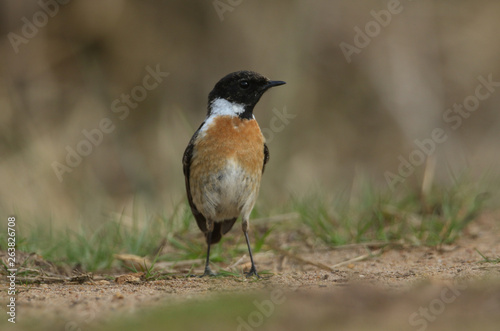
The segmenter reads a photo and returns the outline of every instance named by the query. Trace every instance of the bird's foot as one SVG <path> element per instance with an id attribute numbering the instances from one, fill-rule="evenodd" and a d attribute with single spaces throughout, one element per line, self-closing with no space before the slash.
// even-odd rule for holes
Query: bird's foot
<path id="1" fill-rule="evenodd" d="M 211 277 L 218 276 L 208 267 L 206 267 L 204 272 L 203 275 L 202 275 L 198 277 L 202 278 L 206 276 L 210 276 Z"/>
<path id="2" fill-rule="evenodd" d="M 256 278 L 261 278 L 258 274 L 254 265 L 253 264 L 249 272 L 245 274 L 247 278 L 254 276 L 258 277 Z"/>

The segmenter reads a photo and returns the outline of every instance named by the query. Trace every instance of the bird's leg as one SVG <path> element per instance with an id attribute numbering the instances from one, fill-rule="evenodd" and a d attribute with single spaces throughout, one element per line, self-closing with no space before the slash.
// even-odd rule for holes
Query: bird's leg
<path id="1" fill-rule="evenodd" d="M 213 223 L 211 224 L 212 226 L 210 227 L 209 225 L 209 228 L 206 236 L 207 240 L 207 252 L 205 268 L 203 275 L 199 276 L 201 277 L 208 276 L 215 276 L 215 275 L 210 268 L 209 264 L 210 252 L 211 240 L 213 229 Z"/>
<path id="2" fill-rule="evenodd" d="M 254 276 L 258 278 L 260 278 L 256 270 L 255 264 L 254 263 L 253 256 L 252 252 L 248 235 L 248 220 L 244 218 L 242 223 L 242 227 L 245 237 L 248 248 L 250 258 L 251 262 L 251 267 L 250 271 L 246 274 L 247 277 Z"/>

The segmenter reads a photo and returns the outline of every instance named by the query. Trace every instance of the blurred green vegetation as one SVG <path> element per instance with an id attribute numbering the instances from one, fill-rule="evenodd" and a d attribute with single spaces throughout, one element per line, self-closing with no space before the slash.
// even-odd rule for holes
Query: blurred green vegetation
<path id="1" fill-rule="evenodd" d="M 290 202 L 264 214 L 272 217 L 258 217 L 262 210 L 256 210 L 252 216 L 251 240 L 254 253 L 270 251 L 306 242 L 313 247 L 331 247 L 355 243 L 370 243 L 378 245 L 419 245 L 433 246 L 453 243 L 461 236 L 466 226 L 477 218 L 487 207 L 486 201 L 491 196 L 485 184 L 461 182 L 447 189 L 436 187 L 425 195 L 409 190 L 402 192 L 380 191 L 366 183 L 358 192 L 333 197 L 318 192 L 297 197 Z M 45 221 L 19 225 L 16 234 L 17 250 L 30 253 L 34 252 L 62 267 L 78 270 L 109 273 L 124 267 L 114 255 L 119 254 L 133 254 L 153 261 L 151 267 L 144 265 L 149 277 L 155 278 L 154 264 L 158 261 L 193 261 L 191 268 L 200 266 L 206 254 L 206 245 L 203 235 L 194 224 L 188 204 L 183 200 L 171 214 L 148 214 L 137 207 L 132 218 L 121 215 L 107 215 L 92 223 L 80 220 L 59 228 L 49 221 Z M 247 252 L 247 248 L 238 222 L 227 236 L 211 249 L 211 261 L 223 275 L 239 275 L 231 270 L 220 270 Z M 0 250 L 6 250 L 6 234 L 0 233 Z"/>
<path id="2" fill-rule="evenodd" d="M 485 203 L 491 195 L 487 192 L 480 190 L 474 185 L 462 183 L 445 189 L 436 187 L 428 195 L 422 196 L 421 192 L 408 191 L 403 194 L 390 194 L 378 192 L 366 184 L 359 196 L 338 197 L 333 201 L 317 195 L 309 197 L 305 200 L 294 205 L 301 216 L 301 220 L 312 230 L 314 237 L 329 245 L 342 245 L 352 243 L 372 242 L 409 244 L 418 245 L 432 245 L 451 244 L 461 235 L 464 228 L 484 210 Z"/>

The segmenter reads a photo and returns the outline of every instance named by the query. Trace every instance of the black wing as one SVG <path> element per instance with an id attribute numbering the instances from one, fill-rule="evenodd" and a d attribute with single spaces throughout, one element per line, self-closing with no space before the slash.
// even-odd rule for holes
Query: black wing
<path id="1" fill-rule="evenodd" d="M 183 161 L 183 170 L 185 178 L 185 183 L 187 195 L 190 207 L 200 229 L 203 233 L 207 234 L 206 220 L 204 216 L 199 212 L 193 202 L 192 197 L 190 190 L 190 170 L 191 162 L 193 154 L 194 147 L 194 143 L 198 135 L 200 129 L 204 123 L 202 123 L 191 139 L 184 153 L 182 163 Z"/>
<path id="2" fill-rule="evenodd" d="M 266 144 L 264 142 L 264 158 L 262 172 L 263 173 L 265 169 L 265 166 L 269 160 L 270 156 L 269 150 Z"/>

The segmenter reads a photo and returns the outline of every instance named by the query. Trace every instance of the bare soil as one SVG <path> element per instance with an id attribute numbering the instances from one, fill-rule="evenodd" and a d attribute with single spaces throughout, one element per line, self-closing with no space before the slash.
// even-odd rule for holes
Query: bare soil
<path id="1" fill-rule="evenodd" d="M 477 250 L 487 257 L 500 258 L 500 213 L 488 213 L 469 225 L 462 237 L 452 246 L 433 247 L 349 245 L 335 249 L 312 250 L 306 247 L 292 255 L 286 252 L 256 254 L 256 264 L 260 270 L 269 270 L 274 273 L 263 275 L 261 280 L 230 276 L 209 278 L 187 277 L 186 270 L 162 280 L 147 280 L 140 274 L 109 278 L 97 275 L 91 279 L 84 275 L 54 284 L 48 277 L 44 284 L 17 285 L 17 320 L 52 320 L 63 330 L 87 330 L 100 325 L 110 318 L 123 315 L 140 317 L 140 312 L 162 305 L 177 305 L 207 299 L 224 293 L 237 294 L 270 293 L 274 289 L 282 289 L 287 302 L 277 304 L 273 318 L 260 329 L 273 330 L 329 329 L 350 330 L 473 330 L 500 330 L 500 264 L 480 263 L 482 259 Z M 4 310 L 9 298 L 7 294 L 8 285 L 2 276 L 0 301 Z M 20 330 L 20 326 L 2 322 L 1 329 Z M 201 273 L 201 267 L 193 273 Z M 242 270 L 249 266 L 241 264 Z"/>

